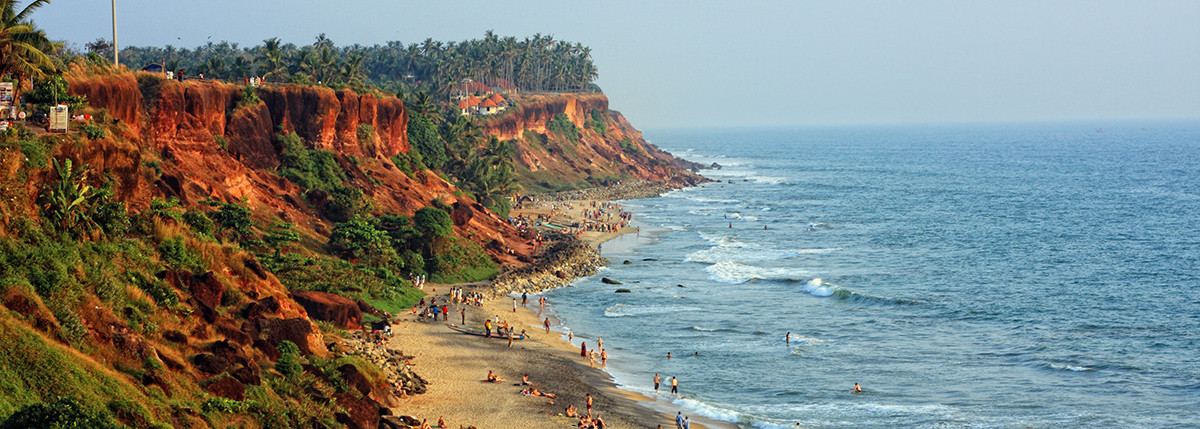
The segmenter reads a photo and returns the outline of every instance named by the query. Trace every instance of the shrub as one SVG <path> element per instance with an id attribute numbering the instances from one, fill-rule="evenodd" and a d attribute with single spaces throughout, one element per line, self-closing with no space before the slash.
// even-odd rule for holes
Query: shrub
<path id="1" fill-rule="evenodd" d="M 245 85 L 242 92 L 241 97 L 237 104 L 237 108 L 254 105 L 261 103 L 261 98 L 257 95 L 257 91 L 255 87 L 251 85 Z"/>
<path id="2" fill-rule="evenodd" d="M 275 363 L 275 368 L 282 374 L 289 379 L 293 379 L 297 377 L 301 374 L 303 368 L 300 362 L 300 351 L 298 345 L 286 340 L 281 342 L 277 345 L 277 349 L 280 353 L 280 357 Z"/>
<path id="3" fill-rule="evenodd" d="M 106 130 L 101 126 L 91 123 L 86 123 L 82 125 L 81 124 L 80 129 L 89 140 L 96 140 L 104 138 L 106 134 Z"/>
<path id="4" fill-rule="evenodd" d="M 413 219 L 414 226 L 417 231 L 429 241 L 437 237 L 445 237 L 453 234 L 453 223 L 448 213 L 444 210 L 431 207 L 424 207 L 415 213 Z"/>
<path id="5" fill-rule="evenodd" d="M 412 150 L 419 153 L 425 165 L 432 169 L 441 169 L 448 159 L 445 151 L 445 147 L 436 127 L 429 119 L 420 114 L 413 114 L 409 120 L 407 132 Z"/>
<path id="6" fill-rule="evenodd" d="M 222 150 L 227 151 L 229 150 L 229 142 L 227 138 L 221 135 L 214 135 L 214 140 L 216 143 Z"/>
<path id="7" fill-rule="evenodd" d="M 31 404 L 21 409 L 9 417 L 0 425 L 0 429 L 53 428 L 71 428 L 116 429 L 125 427 L 115 421 L 112 416 L 105 411 L 92 410 L 85 407 L 76 400 L 69 398 L 61 398 L 57 401 L 47 404 Z"/>
<path id="8" fill-rule="evenodd" d="M 204 271 L 204 266 L 198 253 L 194 250 L 188 247 L 181 236 L 177 236 L 172 238 L 167 238 L 160 243 L 158 248 L 165 265 L 176 270 L 185 270 L 194 273 L 198 273 Z"/>
<path id="9" fill-rule="evenodd" d="M 434 282 L 443 283 L 473 282 L 494 278 L 498 273 L 498 266 L 487 254 L 482 247 L 472 241 L 451 236 L 444 244 L 435 245 L 431 278 Z"/>
<path id="10" fill-rule="evenodd" d="M 591 129 L 597 133 L 603 135 L 607 136 L 607 125 L 604 120 L 603 113 L 599 110 L 594 109 L 589 112 L 590 120 L 588 124 Z"/>
<path id="11" fill-rule="evenodd" d="M 560 113 L 555 115 L 546 127 L 548 131 L 556 132 L 563 136 L 566 140 L 572 143 L 578 143 L 580 136 L 579 131 L 575 125 L 570 121 L 568 116 L 564 113 Z"/>

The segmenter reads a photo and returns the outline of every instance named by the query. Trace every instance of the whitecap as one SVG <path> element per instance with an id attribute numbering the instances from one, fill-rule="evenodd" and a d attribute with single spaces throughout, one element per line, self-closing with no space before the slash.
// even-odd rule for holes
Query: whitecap
<path id="1" fill-rule="evenodd" d="M 808 281 L 804 286 L 803 291 L 815 296 L 824 297 L 832 296 L 838 289 L 836 285 L 825 285 L 821 278 L 815 278 Z"/>
<path id="2" fill-rule="evenodd" d="M 654 314 L 660 314 L 689 311 L 697 311 L 698 309 L 693 307 L 679 306 L 647 305 L 634 305 L 622 303 L 617 303 L 605 309 L 604 313 L 606 317 L 633 317 Z"/>
<path id="3" fill-rule="evenodd" d="M 1082 366 L 1077 366 L 1066 364 L 1060 364 L 1051 362 L 1048 366 L 1053 369 L 1060 370 L 1065 370 L 1075 372 L 1088 372 L 1095 371 L 1091 368 Z"/>
<path id="4" fill-rule="evenodd" d="M 794 268 L 784 268 L 780 267 L 772 268 L 755 266 L 735 261 L 722 261 L 710 266 L 705 269 L 710 275 L 711 280 L 724 283 L 739 284 L 754 279 L 769 279 L 774 280 L 795 279 L 807 276 L 806 270 Z"/>
<path id="5" fill-rule="evenodd" d="M 735 411 L 713 405 L 687 397 L 674 400 L 673 403 L 692 410 L 697 414 L 712 419 L 730 422 L 739 422 L 739 414 Z"/>

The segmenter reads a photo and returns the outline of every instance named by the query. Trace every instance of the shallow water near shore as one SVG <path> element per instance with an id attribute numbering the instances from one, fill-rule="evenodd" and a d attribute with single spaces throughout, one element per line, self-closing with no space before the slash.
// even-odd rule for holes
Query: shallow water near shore
<path id="1" fill-rule="evenodd" d="M 655 144 L 685 159 L 724 167 L 702 173 L 719 182 L 673 192 L 662 197 L 624 202 L 642 231 L 605 243 L 601 253 L 613 262 L 596 275 L 547 293 L 552 311 L 581 341 L 604 337 L 611 373 L 624 388 L 653 396 L 652 376 L 679 377 L 682 396 L 657 394 L 685 411 L 750 427 L 1048 427 L 1192 427 L 1200 424 L 1200 124 L 1189 122 L 1007 125 L 887 128 L 773 129 L 646 133 Z M 624 282 L 619 286 L 600 283 L 602 276 Z M 856 381 L 864 393 L 848 393 Z"/>

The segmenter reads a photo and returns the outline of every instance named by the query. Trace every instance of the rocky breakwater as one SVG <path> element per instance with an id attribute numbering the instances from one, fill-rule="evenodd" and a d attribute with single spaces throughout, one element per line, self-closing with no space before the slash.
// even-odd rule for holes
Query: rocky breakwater
<path id="1" fill-rule="evenodd" d="M 681 188 L 683 184 L 676 184 L 643 180 L 629 180 L 611 186 L 574 190 L 540 195 L 535 198 L 541 201 L 574 201 L 587 200 L 608 201 L 651 198 L 659 196 L 669 191 Z"/>
<path id="2" fill-rule="evenodd" d="M 367 334 L 361 331 L 354 331 L 344 342 L 348 354 L 356 355 L 376 365 L 384 374 L 387 384 L 382 390 L 379 386 L 375 386 L 376 396 L 383 405 L 395 405 L 393 393 L 405 395 L 422 394 L 426 392 L 427 381 L 416 374 L 406 362 L 413 357 L 405 355 L 399 350 L 389 349 L 380 345 L 370 337 L 375 334 Z"/>
<path id="3" fill-rule="evenodd" d="M 601 257 L 596 249 L 573 236 L 547 229 L 540 230 L 545 242 L 533 263 L 501 274 L 491 284 L 493 295 L 497 296 L 519 291 L 528 292 L 536 292 L 565 286 L 577 278 L 595 274 L 598 268 L 609 261 Z"/>

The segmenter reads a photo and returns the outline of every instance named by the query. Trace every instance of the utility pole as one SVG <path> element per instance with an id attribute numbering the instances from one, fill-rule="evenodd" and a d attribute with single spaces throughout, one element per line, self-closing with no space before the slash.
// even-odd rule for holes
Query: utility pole
<path id="1" fill-rule="evenodd" d="M 118 53 L 119 51 L 117 41 L 117 32 L 115 10 L 115 0 L 111 0 L 112 10 L 112 16 L 113 38 L 113 58 L 114 66 L 119 66 L 119 60 Z"/>

